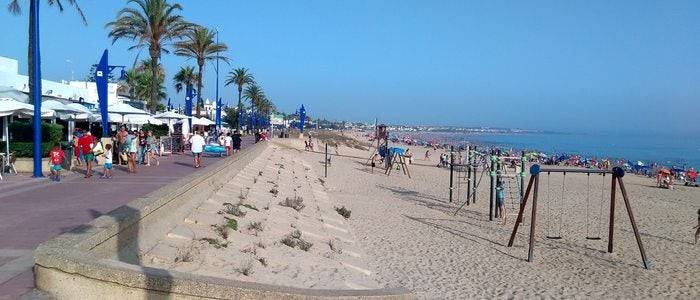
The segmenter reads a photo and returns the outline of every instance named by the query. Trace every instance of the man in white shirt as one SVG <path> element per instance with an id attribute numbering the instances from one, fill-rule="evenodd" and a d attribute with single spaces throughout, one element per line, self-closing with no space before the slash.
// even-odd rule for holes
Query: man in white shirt
<path id="1" fill-rule="evenodd" d="M 224 139 L 224 144 L 226 151 L 226 155 L 228 156 L 231 154 L 232 150 L 232 138 L 230 133 L 231 132 L 227 133 Z"/>
<path id="2" fill-rule="evenodd" d="M 194 135 L 190 138 L 191 150 L 193 154 L 194 160 L 194 167 L 197 168 L 201 167 L 201 155 L 203 151 L 203 149 L 205 145 L 205 141 L 203 137 L 199 134 L 199 131 L 195 131 Z"/>

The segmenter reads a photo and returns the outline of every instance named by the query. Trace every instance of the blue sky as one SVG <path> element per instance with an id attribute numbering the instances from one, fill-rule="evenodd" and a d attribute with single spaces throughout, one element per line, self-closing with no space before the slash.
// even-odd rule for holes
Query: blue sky
<path id="1" fill-rule="evenodd" d="M 377 117 L 382 121 L 392 123 L 517 127 L 569 131 L 622 131 L 655 132 L 674 131 L 700 133 L 700 1 L 343 1 L 339 0 L 311 1 L 201 1 L 181 0 L 187 20 L 220 30 L 220 40 L 230 46 L 231 67 L 223 65 L 222 70 L 243 66 L 250 68 L 272 100 L 284 111 L 294 111 L 302 102 L 315 117 L 369 121 Z M 42 66 L 45 79 L 70 79 L 72 69 L 78 78 L 83 78 L 105 48 L 110 49 L 110 62 L 130 65 L 138 52 L 127 50 L 128 42 L 110 43 L 104 26 L 126 2 L 118 0 L 78 0 L 88 19 L 88 26 L 83 26 L 74 12 L 69 9 L 61 15 L 54 8 L 42 7 Z M 0 25 L 3 29 L 0 55 L 18 58 L 26 73 L 27 14 L 17 17 L 0 8 Z M 195 63 L 167 54 L 163 59 L 169 78 L 183 65 Z M 213 99 L 215 76 L 209 64 L 205 79 L 205 95 Z M 220 94 L 228 101 L 236 98 L 235 89 L 221 85 Z M 167 82 L 169 95 L 177 103 L 183 100 Z"/>

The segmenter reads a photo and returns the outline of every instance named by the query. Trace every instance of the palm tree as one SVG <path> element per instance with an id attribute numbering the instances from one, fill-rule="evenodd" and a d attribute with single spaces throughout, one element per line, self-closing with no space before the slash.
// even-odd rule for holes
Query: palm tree
<path id="1" fill-rule="evenodd" d="M 254 84 L 255 82 L 254 76 L 251 74 L 247 68 L 238 68 L 228 73 L 229 75 L 225 82 L 226 87 L 231 84 L 236 84 L 238 91 L 238 104 L 237 106 L 239 111 L 243 109 L 242 98 L 242 93 L 244 85 Z M 240 123 L 238 126 L 240 127 Z"/>
<path id="2" fill-rule="evenodd" d="M 258 104 L 260 104 L 261 98 L 262 100 L 265 96 L 265 95 L 262 89 L 255 83 L 248 85 L 244 91 L 243 96 L 245 98 L 249 100 L 251 104 L 251 108 L 252 112 L 254 114 Z"/>
<path id="3" fill-rule="evenodd" d="M 159 60 L 162 53 L 169 53 L 165 47 L 166 42 L 180 39 L 191 25 L 178 13 L 182 8 L 180 4 L 170 3 L 166 0 L 128 0 L 126 5 L 134 3 L 138 8 L 126 7 L 119 11 L 115 20 L 106 24 L 110 31 L 109 36 L 114 44 L 118 39 L 126 39 L 136 42 L 130 49 L 137 49 L 148 48 L 151 61 L 151 74 L 158 74 Z M 151 80 L 153 86 L 150 90 L 149 105 L 157 104 L 159 100 L 159 89 L 156 85 L 159 81 Z"/>
<path id="4" fill-rule="evenodd" d="M 186 32 L 185 36 L 185 40 L 175 43 L 175 55 L 196 59 L 198 67 L 197 84 L 197 100 L 196 115 L 200 116 L 202 101 L 202 84 L 204 65 L 206 61 L 210 61 L 220 59 L 227 62 L 228 58 L 220 54 L 228 49 L 226 44 L 215 42 L 214 38 L 216 33 L 215 31 L 201 26 L 195 26 Z"/>
<path id="5" fill-rule="evenodd" d="M 178 94 L 184 88 L 190 86 L 194 86 L 198 81 L 198 74 L 194 72 L 194 67 L 190 66 L 185 67 L 181 67 L 180 69 L 173 78 L 175 90 Z"/>

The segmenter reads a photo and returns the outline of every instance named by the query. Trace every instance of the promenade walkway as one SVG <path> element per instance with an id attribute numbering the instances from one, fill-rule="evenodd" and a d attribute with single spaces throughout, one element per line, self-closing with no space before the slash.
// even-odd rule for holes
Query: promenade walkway
<path id="1" fill-rule="evenodd" d="M 192 156 L 188 154 L 161 158 L 160 166 L 137 166 L 137 174 L 131 175 L 120 169 L 115 170 L 113 179 L 99 179 L 103 166 L 95 168 L 98 172 L 92 178 L 86 179 L 80 174 L 71 174 L 58 183 L 45 180 L 28 179 L 23 182 L 16 180 L 3 187 L 4 182 L 0 181 L 0 299 L 17 299 L 34 288 L 32 271 L 33 261 L 33 250 L 41 243 L 104 214 L 139 197 L 143 196 L 175 180 L 199 170 L 192 167 Z M 217 157 L 203 157 L 204 168 L 222 159 Z M 242 147 L 249 147 L 253 142 L 252 138 L 244 138 Z"/>

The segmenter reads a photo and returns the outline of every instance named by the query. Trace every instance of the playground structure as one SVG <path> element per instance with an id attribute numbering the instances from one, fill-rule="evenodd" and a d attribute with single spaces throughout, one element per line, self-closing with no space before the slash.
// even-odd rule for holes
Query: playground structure
<path id="1" fill-rule="evenodd" d="M 385 175 L 390 175 L 392 171 L 395 167 L 402 170 L 404 174 L 411 178 L 410 172 L 406 163 L 405 151 L 403 148 L 393 147 L 388 148 L 384 148 L 385 155 L 383 156 L 388 163 L 388 166 L 385 171 Z"/>
<path id="2" fill-rule="evenodd" d="M 466 204 L 467 206 L 476 202 L 477 195 L 476 191 L 485 173 L 489 174 L 490 183 L 489 210 L 489 221 L 501 217 L 498 212 L 496 205 L 496 187 L 498 182 L 502 182 L 505 190 L 507 211 L 517 211 L 524 193 L 524 180 L 526 175 L 523 170 L 525 169 L 526 158 L 523 151 L 521 157 L 515 157 L 501 156 L 500 151 L 493 151 L 489 154 L 478 151 L 476 146 L 467 146 L 466 153 L 467 153 L 466 162 L 461 162 L 461 152 L 458 152 L 458 160 L 455 164 L 453 147 L 451 148 L 450 161 L 451 162 L 449 200 L 453 202 L 453 190 L 457 189 L 457 203 L 461 202 L 462 188 L 466 184 L 466 199 L 454 213 L 455 216 Z M 456 171 L 456 186 L 453 178 Z"/>
<path id="3" fill-rule="evenodd" d="M 450 178 L 449 201 L 461 202 L 462 195 L 466 196 L 465 200 L 454 214 L 463 208 L 463 206 L 472 204 L 476 202 L 476 191 L 489 167 L 487 155 L 478 151 L 476 146 L 467 146 L 466 151 L 466 161 L 463 161 L 463 157 L 460 150 L 457 153 L 457 159 L 455 162 L 454 147 L 450 148 Z M 453 194 L 456 189 L 456 201 Z M 478 173 L 481 168 L 481 174 L 477 177 Z M 466 192 L 462 191 L 466 185 Z"/>
<path id="4" fill-rule="evenodd" d="M 494 218 L 502 218 L 497 208 L 496 197 L 496 187 L 498 182 L 502 182 L 505 196 L 504 203 L 507 211 L 516 211 L 519 207 L 524 194 L 525 168 L 526 159 L 525 152 L 521 152 L 521 156 L 502 156 L 500 150 L 494 150 L 490 158 L 490 189 L 489 218 L 490 222 Z"/>
<path id="5" fill-rule="evenodd" d="M 380 150 L 381 148 L 388 149 L 389 134 L 388 133 L 387 126 L 383 124 L 378 124 L 375 128 L 374 136 L 375 144 L 369 147 L 369 150 L 371 153 L 370 157 L 366 161 L 365 165 L 370 165 L 371 163 L 373 168 L 374 160 L 378 155 L 381 156 Z M 389 164 L 388 160 L 384 160 L 385 165 L 388 169 Z"/>
<path id="6" fill-rule="evenodd" d="M 613 247 L 615 212 L 617 184 L 619 186 L 639 250 L 644 268 L 648 270 L 648 264 L 641 238 L 633 214 L 630 202 L 622 179 L 625 174 L 624 170 L 619 167 L 615 167 L 611 170 L 606 170 L 542 168 L 536 164 L 530 167 L 530 178 L 524 195 L 522 199 L 516 220 L 508 243 L 508 247 L 512 247 L 520 224 L 523 220 L 524 212 L 532 193 L 532 205 L 530 221 L 530 228 L 528 246 L 528 256 L 527 261 L 532 263 L 534 256 L 535 234 L 537 219 L 540 179 L 542 172 L 547 174 L 546 198 L 550 197 L 549 175 L 552 173 L 562 173 L 563 177 L 561 191 L 560 206 L 563 212 L 564 203 L 566 196 L 566 177 L 567 173 L 576 174 L 586 174 L 587 178 L 587 189 L 586 221 L 588 224 L 589 219 L 588 216 L 590 196 L 590 174 L 602 174 L 605 182 L 605 174 L 611 174 L 609 219 L 608 230 L 608 238 L 607 253 L 613 253 Z M 547 228 L 546 238 L 551 239 L 561 239 L 561 228 L 563 221 L 560 213 L 558 220 L 559 228 L 555 235 L 551 231 L 551 226 Z M 602 217 L 602 203 L 605 191 L 605 184 L 601 189 L 600 218 L 598 218 L 599 228 Z M 587 234 L 586 239 L 591 240 L 600 240 L 600 236 L 591 236 L 587 223 Z M 551 202 L 546 208 L 551 209 Z M 551 223 L 551 214 L 549 220 Z"/>

